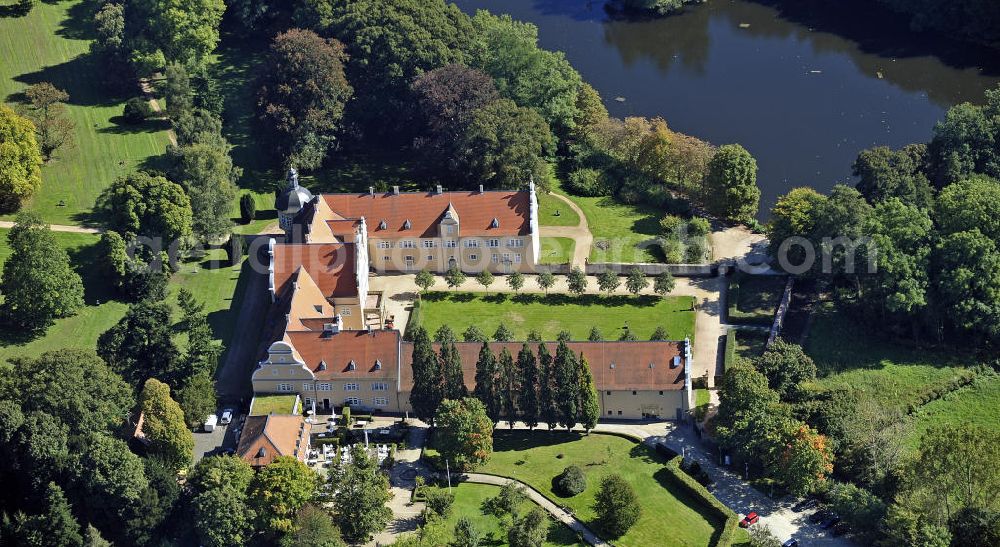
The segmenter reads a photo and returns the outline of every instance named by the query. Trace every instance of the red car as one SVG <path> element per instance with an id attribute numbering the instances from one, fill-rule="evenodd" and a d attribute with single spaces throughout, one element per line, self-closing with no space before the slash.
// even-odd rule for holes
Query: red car
<path id="1" fill-rule="evenodd" d="M 759 515 L 755 512 L 750 512 L 740 521 L 739 525 L 744 528 L 747 528 L 755 524 L 759 521 Z"/>

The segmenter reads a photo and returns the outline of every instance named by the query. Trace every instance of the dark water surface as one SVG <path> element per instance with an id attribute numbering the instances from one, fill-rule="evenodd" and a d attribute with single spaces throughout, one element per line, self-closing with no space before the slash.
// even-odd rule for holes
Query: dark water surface
<path id="1" fill-rule="evenodd" d="M 811 186 L 824 192 L 838 182 L 853 182 L 849 167 L 860 150 L 877 145 L 899 146 L 929 140 L 933 126 L 949 106 L 965 101 L 980 102 L 984 91 L 1000 83 L 1000 54 L 912 32 L 895 16 L 872 8 L 869 1 L 847 0 L 831 3 L 802 0 L 775 0 L 768 5 L 742 0 L 712 0 L 673 17 L 643 21 L 614 20 L 605 13 L 603 0 L 453 0 L 465 12 L 485 9 L 537 24 L 542 47 L 563 51 L 576 69 L 600 92 L 613 116 L 663 116 L 673 129 L 719 144 L 740 142 L 759 160 L 763 216 L 779 195 L 796 186 Z"/>

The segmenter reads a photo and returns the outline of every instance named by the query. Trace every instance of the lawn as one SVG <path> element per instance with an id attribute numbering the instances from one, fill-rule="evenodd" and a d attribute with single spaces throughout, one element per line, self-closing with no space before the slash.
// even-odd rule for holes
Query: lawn
<path id="1" fill-rule="evenodd" d="M 723 523 L 712 521 L 707 512 L 701 511 L 698 502 L 681 491 L 665 477 L 664 460 L 646 447 L 621 437 L 598 434 L 583 435 L 569 432 L 498 431 L 494 435 L 494 454 L 481 471 L 515 478 L 532 486 L 558 503 L 570 507 L 576 516 L 596 529 L 596 515 L 592 507 L 602 477 L 612 472 L 621 474 L 635 489 L 643 509 L 640 519 L 628 533 L 615 541 L 615 545 L 627 546 L 670 545 L 708 545 L 714 532 Z M 587 478 L 587 490 L 571 498 L 561 498 L 552 491 L 552 479 L 571 463 L 582 468 Z"/>
<path id="2" fill-rule="evenodd" d="M 252 402 L 252 406 L 249 415 L 254 416 L 264 416 L 272 414 L 290 414 L 293 412 L 296 400 L 296 395 L 255 395 Z"/>
<path id="3" fill-rule="evenodd" d="M 506 536 L 507 530 L 501 528 L 500 519 L 483 514 L 480 508 L 482 504 L 486 499 L 496 496 L 500 491 L 499 486 L 468 483 L 459 483 L 451 489 L 455 497 L 450 515 L 445 521 L 448 528 L 453 530 L 459 519 L 463 517 L 469 518 L 477 530 L 484 536 L 484 540 L 480 542 L 480 546 L 496 546 L 507 545 Z M 552 519 L 550 525 L 546 546 L 585 545 L 578 542 L 575 533 L 567 527 Z M 535 504 L 529 500 L 522 505 L 521 511 L 525 512 L 530 510 Z"/>
<path id="4" fill-rule="evenodd" d="M 921 407 L 913 416 L 912 428 L 907 438 L 907 444 L 914 449 L 918 448 L 920 437 L 931 427 L 949 424 L 954 425 L 968 424 L 980 427 L 992 434 L 994 438 L 1000 435 L 1000 375 L 982 375 L 971 384 L 950 393 Z"/>
<path id="5" fill-rule="evenodd" d="M 879 401 L 905 410 L 912 405 L 922 404 L 928 396 L 958 384 L 975 374 L 965 366 L 975 362 L 969 357 L 932 348 L 922 348 L 881 340 L 844 313 L 836 311 L 831 303 L 827 303 L 817 308 L 805 347 L 806 352 L 816 361 L 819 377 L 812 387 L 820 389 L 848 389 L 871 393 Z"/>
<path id="6" fill-rule="evenodd" d="M 542 226 L 577 226 L 580 222 L 579 215 L 564 202 L 551 194 L 542 191 L 538 191 L 537 196 L 539 204 L 539 224 Z"/>
<path id="7" fill-rule="evenodd" d="M 245 290 L 245 282 L 240 284 L 242 268 L 250 268 L 245 260 L 241 266 L 229 266 L 226 252 L 222 249 L 211 249 L 200 260 L 182 263 L 180 271 L 173 275 L 170 284 L 171 295 L 175 295 L 181 287 L 185 287 L 193 293 L 197 301 L 204 304 L 209 323 L 216 338 L 224 342 L 230 339 Z M 242 276 L 243 281 L 249 276 Z"/>
<path id="8" fill-rule="evenodd" d="M 746 275 L 738 272 L 729 279 L 728 300 L 728 318 L 730 323 L 739 324 L 771 325 L 780 302 L 786 281 L 784 277 L 770 276 L 756 276 Z"/>
<path id="9" fill-rule="evenodd" d="M 0 17 L 0 100 L 15 104 L 23 101 L 22 90 L 31 84 L 48 81 L 69 93 L 68 114 L 75 124 L 75 145 L 58 150 L 42 170 L 43 186 L 26 207 L 39 212 L 49 223 L 74 224 L 88 221 L 96 197 L 115 178 L 153 161 L 165 151 L 168 141 L 164 122 L 152 121 L 136 126 L 118 124 L 126 96 L 112 96 L 101 86 L 101 69 L 89 53 L 92 2 L 69 1 L 65 2 L 38 2 L 26 17 Z"/>
<path id="10" fill-rule="evenodd" d="M 671 339 L 680 340 L 693 335 L 695 320 L 693 297 L 685 296 L 663 298 L 651 296 L 616 296 L 584 295 L 579 297 L 560 294 L 522 294 L 518 295 L 498 294 L 432 292 L 423 297 L 419 313 L 411 314 L 411 323 L 421 324 L 431 332 L 446 324 L 459 334 L 473 324 L 489 334 L 493 333 L 503 321 L 514 333 L 516 340 L 524 340 L 532 329 L 538 331 L 544 340 L 555 340 L 559 331 L 568 330 L 574 340 L 586 340 L 593 326 L 599 327 L 606 339 L 617 339 L 626 324 L 639 339 L 648 339 L 659 325 L 666 329 Z"/>
<path id="11" fill-rule="evenodd" d="M 614 262 L 632 263 L 663 262 L 663 256 L 657 241 L 660 231 L 659 221 L 664 214 L 658 210 L 637 205 L 627 205 L 620 203 L 609 197 L 590 197 L 568 196 L 578 205 L 587 217 L 589 228 L 593 235 L 594 242 L 589 259 L 591 263 Z"/>
<path id="12" fill-rule="evenodd" d="M 576 242 L 572 238 L 558 237 L 540 237 L 540 256 L 538 262 L 544 264 L 563 264 L 571 262 L 575 249 Z"/>

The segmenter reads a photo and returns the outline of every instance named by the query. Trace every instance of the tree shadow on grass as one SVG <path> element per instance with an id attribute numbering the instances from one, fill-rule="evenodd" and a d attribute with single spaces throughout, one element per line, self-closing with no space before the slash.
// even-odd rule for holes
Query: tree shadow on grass
<path id="1" fill-rule="evenodd" d="M 582 436 L 581 432 L 559 430 L 555 431 L 542 430 L 495 430 L 494 435 L 494 452 L 515 451 L 521 451 L 539 447 L 556 445 L 580 440 Z"/>
<path id="2" fill-rule="evenodd" d="M 98 3 L 94 0 L 86 0 L 73 5 L 68 9 L 66 18 L 62 20 L 56 34 L 70 39 L 81 40 L 92 40 L 97 38 L 93 22 L 94 16 L 99 8 Z M 46 3 L 57 4 L 61 0 L 45 0 Z"/>
<path id="3" fill-rule="evenodd" d="M 40 70 L 19 75 L 14 78 L 17 82 L 30 86 L 42 82 L 48 82 L 65 91 L 70 96 L 66 104 L 82 106 L 98 106 L 107 107 L 115 105 L 121 102 L 122 97 L 116 97 L 101 86 L 98 78 L 93 78 L 94 74 L 102 74 L 104 70 L 94 55 L 86 53 L 60 64 L 45 67 Z"/>
<path id="4" fill-rule="evenodd" d="M 172 127 L 170 121 L 164 118 L 150 118 L 140 123 L 128 123 L 122 115 L 110 117 L 109 121 L 114 125 L 98 129 L 99 133 L 123 135 L 145 133 L 156 133 L 169 130 Z"/>

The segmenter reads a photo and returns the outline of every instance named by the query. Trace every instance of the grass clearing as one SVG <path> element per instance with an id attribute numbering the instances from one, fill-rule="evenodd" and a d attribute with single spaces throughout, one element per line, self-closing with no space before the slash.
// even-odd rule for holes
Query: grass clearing
<path id="1" fill-rule="evenodd" d="M 542 226 L 577 226 L 580 222 L 580 216 L 564 202 L 560 199 L 552 194 L 539 190 L 537 194 L 539 205 L 539 224 Z"/>
<path id="2" fill-rule="evenodd" d="M 558 237 L 540 237 L 539 254 L 539 263 L 546 264 L 563 264 L 571 262 L 574 254 L 576 242 L 572 238 Z"/>
<path id="3" fill-rule="evenodd" d="M 912 427 L 907 438 L 907 445 L 914 450 L 918 447 L 921 436 L 933 426 L 969 424 L 980 427 L 996 436 L 1000 434 L 1000 375 L 993 374 L 978 377 L 969 385 L 951 392 L 942 397 L 923 406 L 914 413 Z"/>
<path id="4" fill-rule="evenodd" d="M 736 324 L 771 325 L 782 297 L 786 281 L 784 277 L 772 276 L 750 276 L 738 272 L 729 278 L 728 301 L 728 319 L 730 323 Z"/>
<path id="5" fill-rule="evenodd" d="M 842 312 L 837 311 L 831 303 L 824 303 L 814 313 L 813 323 L 804 348 L 816 363 L 819 377 L 811 386 L 816 389 L 847 389 L 870 393 L 878 402 L 903 409 L 922 404 L 930 397 L 970 379 L 975 373 L 965 367 L 975 362 L 969 357 L 940 350 L 908 346 L 878 339 L 866 330 L 864 326 Z"/>
<path id="6" fill-rule="evenodd" d="M 102 85 L 100 75 L 102 70 L 89 52 L 93 3 L 83 1 L 37 2 L 30 13 L 23 17 L 3 17 L 0 22 L 0 100 L 16 105 L 23 102 L 23 90 L 29 85 L 46 81 L 66 91 L 70 96 L 67 106 L 69 118 L 75 123 L 75 145 L 58 149 L 42 169 L 43 186 L 25 207 L 38 212 L 47 221 L 58 224 L 75 224 L 89 222 L 95 199 L 114 179 L 139 167 L 153 164 L 165 150 L 168 143 L 166 122 L 154 120 L 135 126 L 120 123 L 124 103 L 129 96 L 111 96 Z M 137 85 L 134 95 L 140 95 Z"/>
<path id="7" fill-rule="evenodd" d="M 578 205 L 587 217 L 589 228 L 595 240 L 589 258 L 590 263 L 614 262 L 634 263 L 663 262 L 663 256 L 657 241 L 661 231 L 659 222 L 664 213 L 651 207 L 621 204 L 610 197 L 593 197 L 567 196 Z"/>
<path id="8" fill-rule="evenodd" d="M 556 431 L 497 431 L 494 435 L 494 454 L 481 471 L 515 478 L 530 485 L 558 503 L 570 507 L 576 516 L 593 528 L 597 528 L 593 504 L 602 477 L 612 472 L 621 474 L 635 489 L 643 509 L 640 519 L 628 533 L 615 541 L 615 545 L 625 546 L 670 545 L 708 545 L 713 534 L 722 523 L 713 521 L 706 511 L 702 511 L 698 502 L 665 478 L 664 460 L 646 447 L 617 436 Z M 567 466 L 576 464 L 583 470 L 587 478 L 587 490 L 571 498 L 561 498 L 552 491 L 552 479 Z"/>
<path id="9" fill-rule="evenodd" d="M 608 341 L 617 339 L 625 324 L 641 340 L 648 340 L 658 326 L 663 326 L 671 339 L 693 338 L 695 317 L 693 297 L 685 296 L 663 298 L 652 296 L 618 296 L 584 295 L 580 297 L 558 294 L 494 294 L 433 292 L 423 296 L 419 313 L 411 314 L 411 323 L 421 324 L 431 332 L 446 324 L 459 334 L 473 324 L 491 335 L 503 321 L 514 333 L 516 340 L 524 340 L 532 329 L 538 331 L 544 340 L 555 340 L 558 332 L 568 330 L 574 340 L 586 340 L 593 326 L 598 327 Z"/>
<path id="10" fill-rule="evenodd" d="M 488 499 L 497 495 L 500 491 L 500 487 L 491 485 L 467 483 L 459 483 L 451 489 L 455 497 L 450 516 L 445 520 L 447 528 L 453 530 L 459 519 L 466 516 L 484 536 L 484 540 L 479 543 L 484 546 L 498 546 L 507 545 L 507 530 L 501 527 L 501 521 L 495 517 L 486 515 L 480 509 L 483 502 Z M 550 518 L 550 524 L 548 536 L 543 546 L 587 545 L 578 541 L 575 533 L 564 525 Z M 522 505 L 521 511 L 525 512 L 530 510 L 535 504 L 529 500 Z"/>

